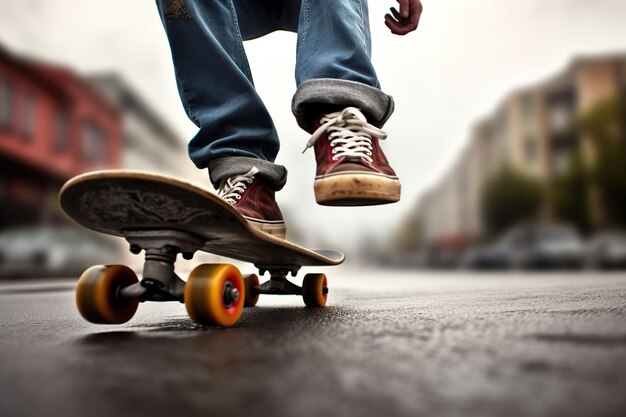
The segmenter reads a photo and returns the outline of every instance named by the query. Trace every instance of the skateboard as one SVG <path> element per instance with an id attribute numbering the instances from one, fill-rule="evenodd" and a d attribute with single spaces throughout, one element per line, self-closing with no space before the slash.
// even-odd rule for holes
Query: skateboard
<path id="1" fill-rule="evenodd" d="M 342 253 L 330 250 L 311 250 L 255 229 L 231 205 L 201 186 L 165 175 L 136 171 L 115 170 L 91 172 L 74 177 L 63 185 L 59 197 L 61 207 L 70 218 L 88 229 L 126 239 L 133 254 L 145 256 L 141 280 L 129 267 L 121 265 L 98 265 L 87 269 L 80 277 L 76 291 L 76 301 L 80 313 L 88 322 L 104 324 L 121 324 L 131 319 L 142 301 L 177 301 L 184 303 L 191 320 L 202 325 L 232 326 L 238 321 L 244 306 L 253 307 L 261 294 L 292 294 L 302 296 L 306 306 L 321 307 L 326 304 L 328 288 L 326 275 L 319 273 L 305 274 L 301 287 L 288 280 L 288 275 L 296 276 L 302 266 L 335 266 L 345 261 Z M 253 264 L 260 274 L 243 274 L 232 264 L 201 264 L 193 269 L 186 282 L 174 272 L 177 255 L 190 260 L 198 250 Z M 269 280 L 259 284 L 259 276 L 269 272 Z"/>

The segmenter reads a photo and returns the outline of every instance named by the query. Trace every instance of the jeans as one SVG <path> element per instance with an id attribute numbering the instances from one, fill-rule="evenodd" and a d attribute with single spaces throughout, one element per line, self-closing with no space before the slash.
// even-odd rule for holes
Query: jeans
<path id="1" fill-rule="evenodd" d="M 277 30 L 286 30 L 298 33 L 295 75 L 297 88 L 291 107 L 300 126 L 309 131 L 313 118 L 322 111 L 350 106 L 361 107 L 371 123 L 382 126 L 393 111 L 393 99 L 381 91 L 379 82 L 371 61 L 371 42 L 367 0 L 157 0 L 158 9 L 170 44 L 180 96 L 187 115 L 200 129 L 187 146 L 190 157 L 199 168 L 208 167 L 215 186 L 225 177 L 241 173 L 254 163 L 277 190 L 284 184 L 287 170 L 273 163 L 281 145 L 274 124 L 255 88 L 242 41 L 256 38 Z"/>

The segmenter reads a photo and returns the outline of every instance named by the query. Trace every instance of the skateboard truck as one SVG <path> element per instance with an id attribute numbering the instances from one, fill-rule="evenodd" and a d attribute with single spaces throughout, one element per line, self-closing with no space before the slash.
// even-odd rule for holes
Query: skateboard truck
<path id="1" fill-rule="evenodd" d="M 123 231 L 124 236 L 130 245 L 130 251 L 135 254 L 139 254 L 143 249 L 145 253 L 145 259 L 143 271 L 143 278 L 137 283 L 121 289 L 120 296 L 127 298 L 135 298 L 142 302 L 147 301 L 175 301 L 184 302 L 184 293 L 185 283 L 174 271 L 174 265 L 177 255 L 182 252 L 184 259 L 191 259 L 196 251 L 201 249 L 206 239 L 200 239 L 190 234 L 172 230 L 163 230 L 161 231 Z"/>
<path id="2" fill-rule="evenodd" d="M 290 295 L 302 295 L 302 287 L 292 283 L 287 279 L 288 273 L 295 277 L 301 266 L 279 266 L 261 265 L 255 264 L 255 267 L 259 269 L 259 274 L 264 275 L 266 271 L 270 273 L 270 279 L 259 286 L 255 287 L 255 291 L 259 294 Z"/>

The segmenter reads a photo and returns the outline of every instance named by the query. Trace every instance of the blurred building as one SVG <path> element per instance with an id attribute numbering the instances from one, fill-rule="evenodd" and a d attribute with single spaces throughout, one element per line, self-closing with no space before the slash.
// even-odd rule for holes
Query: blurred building
<path id="1" fill-rule="evenodd" d="M 0 227 L 38 224 L 54 222 L 57 212 L 57 194 L 62 184 L 71 177 L 84 172 L 99 169 L 121 168 L 156 171 L 185 177 L 184 169 L 187 156 L 183 141 L 162 120 L 118 75 L 110 73 L 84 77 L 64 67 L 19 56 L 0 46 Z"/>
<path id="2" fill-rule="evenodd" d="M 121 164 L 123 168 L 153 171 L 181 177 L 187 176 L 183 167 L 187 167 L 187 154 L 183 141 L 163 120 L 119 75 L 111 73 L 86 76 L 87 81 L 110 103 L 119 110 L 122 118 L 123 132 L 123 151 Z"/>
<path id="3" fill-rule="evenodd" d="M 105 167 L 120 167 L 123 151 L 122 132 L 122 121 L 118 110 L 107 101 L 84 80 L 69 69 L 20 57 L 0 47 L 0 227 L 12 226 L 45 222 L 56 213 L 57 194 L 60 187 L 67 179 L 82 172 Z"/>
<path id="4" fill-rule="evenodd" d="M 475 124 L 467 144 L 452 167 L 447 171 L 439 183 L 421 197 L 417 210 L 425 244 L 456 247 L 477 240 L 483 235 L 484 229 L 481 219 L 480 204 L 481 190 L 487 179 L 503 166 L 510 166 L 547 184 L 566 170 L 573 155 L 579 152 L 586 159 L 592 161 L 594 156 L 594 147 L 591 141 L 576 134 L 572 128 L 574 121 L 600 100 L 626 92 L 626 54 L 609 56 L 575 58 L 564 71 L 536 85 L 520 89 L 505 97 L 492 114 Z M 595 207 L 597 221 L 602 222 L 601 208 Z"/>
<path id="5" fill-rule="evenodd" d="M 15 54 L 0 46 L 0 242 L 0 275 L 16 276 L 20 274 L 35 275 L 77 274 L 91 263 L 108 262 L 113 259 L 139 265 L 140 257 L 123 260 L 119 250 L 123 242 L 104 239 L 96 233 L 88 233 L 81 228 L 72 228 L 58 207 L 58 191 L 66 180 L 85 171 L 120 168 L 155 171 L 185 177 L 184 170 L 191 166 L 183 142 L 143 100 L 117 74 L 80 75 L 70 69 Z"/>

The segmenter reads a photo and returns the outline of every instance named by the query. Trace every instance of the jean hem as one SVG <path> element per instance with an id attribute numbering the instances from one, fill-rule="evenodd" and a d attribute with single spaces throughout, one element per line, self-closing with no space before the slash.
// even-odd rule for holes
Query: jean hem
<path id="1" fill-rule="evenodd" d="M 292 100 L 292 111 L 300 127 L 310 133 L 315 118 L 318 114 L 320 108 L 325 106 L 340 107 L 346 107 L 351 106 L 360 108 L 367 118 L 368 122 L 378 127 L 382 127 L 394 111 L 394 99 L 377 88 L 360 82 L 347 80 L 321 78 L 305 81 L 299 86 Z"/>
<path id="2" fill-rule="evenodd" d="M 287 179 L 287 169 L 283 166 L 258 158 L 235 156 L 225 156 L 209 161 L 208 166 L 210 180 L 214 187 L 217 189 L 222 181 L 233 176 L 244 174 L 255 166 L 259 171 L 257 175 L 262 177 L 269 182 L 274 190 L 278 191 L 284 187 Z"/>

